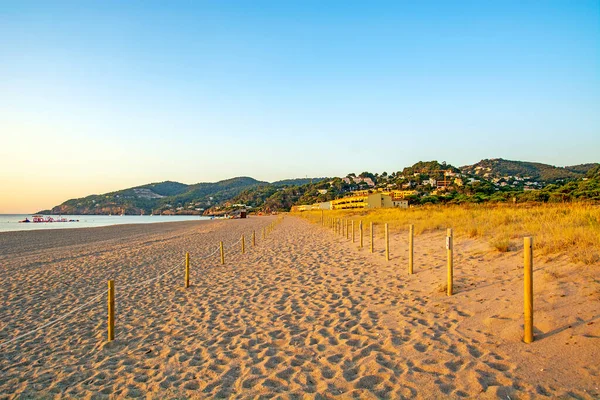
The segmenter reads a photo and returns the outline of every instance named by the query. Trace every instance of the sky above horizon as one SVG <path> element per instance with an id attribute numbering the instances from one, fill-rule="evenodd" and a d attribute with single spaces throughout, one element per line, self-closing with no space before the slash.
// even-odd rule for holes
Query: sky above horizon
<path id="1" fill-rule="evenodd" d="M 461 166 L 489 157 L 533 161 L 561 166 L 600 161 L 600 1 L 504 1 L 500 2 L 394 1 L 256 1 L 221 2 L 105 1 L 19 1 L 0 5 L 0 213 L 27 213 L 52 207 L 72 198 L 166 180 L 194 183 L 246 176 L 268 181 L 297 177 L 344 176 L 348 173 L 397 171 L 420 160 L 438 160 Z"/>

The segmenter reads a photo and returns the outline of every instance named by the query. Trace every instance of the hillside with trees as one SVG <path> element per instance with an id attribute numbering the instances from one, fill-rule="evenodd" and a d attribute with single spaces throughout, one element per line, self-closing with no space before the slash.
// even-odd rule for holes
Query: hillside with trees
<path id="1" fill-rule="evenodd" d="M 529 178 L 538 181 L 549 183 L 567 179 L 575 179 L 584 177 L 587 172 L 598 164 L 585 164 L 563 167 L 557 167 L 550 165 L 540 163 L 519 161 L 506 160 L 499 158 L 497 159 L 486 159 L 472 165 L 460 167 L 460 170 L 464 173 L 476 175 L 491 179 L 496 178 L 510 177 Z"/>
<path id="2" fill-rule="evenodd" d="M 239 177 L 212 183 L 201 183 L 190 185 L 169 181 L 149 184 L 100 195 L 93 195 L 82 198 L 69 200 L 51 209 L 39 212 L 46 214 L 132 214 L 136 215 L 143 214 L 201 214 L 207 208 L 236 196 L 245 189 L 258 186 L 266 183 L 247 177 Z"/>
<path id="3" fill-rule="evenodd" d="M 563 167 L 556 167 L 547 164 L 496 159 L 489 159 L 467 166 L 458 168 L 445 162 L 431 161 L 421 161 L 395 172 L 376 173 L 364 171 L 359 174 L 349 173 L 345 177 L 288 179 L 269 183 L 246 177 L 239 177 L 212 183 L 201 183 L 190 185 L 169 181 L 149 184 L 100 195 L 93 195 L 78 199 L 73 199 L 42 213 L 51 214 L 194 214 L 219 215 L 235 209 L 243 208 L 258 212 L 274 212 L 289 211 L 293 205 L 320 203 L 351 195 L 356 190 L 404 190 L 411 205 L 455 203 L 508 202 L 545 202 L 600 201 L 600 164 L 594 163 Z"/>

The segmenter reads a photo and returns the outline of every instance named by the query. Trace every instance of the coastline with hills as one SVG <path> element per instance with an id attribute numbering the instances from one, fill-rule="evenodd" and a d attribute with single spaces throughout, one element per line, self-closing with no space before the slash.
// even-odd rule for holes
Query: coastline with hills
<path id="1" fill-rule="evenodd" d="M 27 1 L 2 2 L 0 22 L 0 283 L 0 400 L 61 399 L 110 400 L 132 399 L 375 400 L 600 400 L 600 1 L 285 1 Z"/>
<path id="2" fill-rule="evenodd" d="M 544 164 L 500 159 L 490 159 L 458 168 L 443 162 L 420 162 L 396 172 L 350 174 L 345 177 L 289 179 L 270 183 L 247 177 L 237 177 L 213 183 L 202 183 L 190 185 L 169 181 L 145 185 L 104 194 L 69 200 L 51 209 L 38 212 L 44 214 L 121 214 L 138 215 L 142 214 L 187 215 L 219 215 L 236 208 L 244 207 L 256 212 L 276 212 L 289 211 L 292 206 L 328 201 L 350 195 L 353 191 L 382 189 L 389 190 L 406 189 L 415 191 L 415 195 L 408 198 L 411 205 L 426 204 L 500 202 L 518 201 L 551 202 L 580 201 L 600 201 L 600 170 L 598 162 L 567 167 L 556 167 Z M 452 171 L 452 176 L 448 178 L 447 171 Z"/>

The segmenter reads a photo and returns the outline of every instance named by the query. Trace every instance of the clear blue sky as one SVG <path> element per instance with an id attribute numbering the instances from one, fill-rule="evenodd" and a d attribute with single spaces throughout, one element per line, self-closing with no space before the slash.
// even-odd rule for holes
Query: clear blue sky
<path id="1" fill-rule="evenodd" d="M 69 198 L 167 179 L 191 183 L 245 175 L 265 180 L 307 176 L 332 176 L 367 170 L 374 172 L 395 171 L 420 160 L 443 160 L 458 166 L 493 157 L 537 161 L 561 166 L 600 160 L 600 1 L 471 1 L 389 1 L 226 1 L 143 1 L 3 2 L 0 6 L 0 182 L 14 196 L 0 195 L 0 212 L 15 210 L 34 196 L 43 209 Z"/>

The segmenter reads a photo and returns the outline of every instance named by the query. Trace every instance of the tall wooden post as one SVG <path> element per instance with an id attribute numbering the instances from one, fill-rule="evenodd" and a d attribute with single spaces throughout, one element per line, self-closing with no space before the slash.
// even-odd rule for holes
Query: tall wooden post
<path id="1" fill-rule="evenodd" d="M 245 239 L 244 235 L 242 235 L 241 240 L 241 251 L 243 255 L 245 252 Z"/>
<path id="2" fill-rule="evenodd" d="M 348 241 L 349 237 L 349 220 L 346 220 L 346 238 Z"/>
<path id="3" fill-rule="evenodd" d="M 373 222 L 370 222 L 370 234 L 371 238 L 370 243 L 370 252 L 373 253 L 374 251 L 374 235 Z"/>
<path id="4" fill-rule="evenodd" d="M 354 224 L 354 220 L 351 221 L 352 238 L 352 243 L 356 242 L 355 241 L 355 235 Z"/>
<path id="5" fill-rule="evenodd" d="M 321 225 L 324 226 L 324 210 L 321 210 Z"/>
<path id="6" fill-rule="evenodd" d="M 363 246 L 363 226 L 362 219 L 359 223 L 359 230 L 360 240 L 359 247 L 362 248 Z"/>
<path id="7" fill-rule="evenodd" d="M 115 314 L 115 309 L 114 286 L 114 280 L 109 280 L 108 283 L 108 341 L 114 340 L 114 336 Z"/>
<path id="8" fill-rule="evenodd" d="M 220 241 L 220 249 L 221 263 L 223 266 L 224 262 L 224 248 L 223 243 L 224 242 Z"/>
<path id="9" fill-rule="evenodd" d="M 185 257 L 185 288 L 187 288 L 189 287 L 190 269 L 190 259 L 189 254 L 190 253 L 186 252 Z"/>
<path id="10" fill-rule="evenodd" d="M 530 343 L 534 341 L 533 326 L 533 237 L 525 237 L 524 240 L 524 340 L 525 343 Z"/>
<path id="11" fill-rule="evenodd" d="M 262 233 L 262 238 L 265 239 L 266 235 L 265 229 L 263 226 Z"/>
<path id="12" fill-rule="evenodd" d="M 414 226 L 412 223 L 409 227 L 409 259 L 408 272 L 409 274 L 413 274 L 413 268 L 414 240 Z"/>
<path id="13" fill-rule="evenodd" d="M 452 228 L 448 228 L 447 231 L 446 243 L 447 253 L 447 295 L 452 297 L 453 293 L 453 237 Z"/>
<path id="14" fill-rule="evenodd" d="M 253 229 L 252 236 L 252 246 L 255 247 L 256 245 L 256 237 L 255 232 Z"/>
<path id="15" fill-rule="evenodd" d="M 388 261 L 390 260 L 389 243 L 389 230 L 388 223 L 385 223 L 385 243 L 386 257 L 386 261 Z"/>

